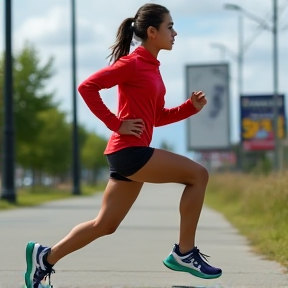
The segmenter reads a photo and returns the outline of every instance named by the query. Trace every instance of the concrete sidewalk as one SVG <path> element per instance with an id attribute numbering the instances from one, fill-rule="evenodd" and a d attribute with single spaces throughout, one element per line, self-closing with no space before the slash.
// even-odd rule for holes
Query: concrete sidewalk
<path id="1" fill-rule="evenodd" d="M 54 288 L 78 288 L 117 287 L 122 288 L 143 287 L 170 287 L 174 286 L 242 288 L 271 288 L 288 287 L 288 275 L 283 273 L 283 269 L 277 263 L 265 260 L 251 252 L 246 240 L 219 214 L 207 208 L 203 209 L 197 234 L 197 244 L 203 253 L 211 256 L 210 260 L 211 264 L 223 268 L 223 276 L 215 280 L 202 280 L 188 274 L 171 271 L 165 268 L 162 261 L 169 253 L 174 243 L 178 241 L 179 222 L 178 205 L 183 186 L 173 184 L 157 185 L 146 184 L 132 209 L 115 234 L 97 240 L 81 250 L 67 256 L 56 265 L 56 274 L 51 275 Z M 4 212 L 0 212 L 0 288 L 19 288 L 23 283 L 23 275 L 25 268 L 25 248 L 28 241 L 33 240 L 45 245 L 53 245 L 70 231 L 73 226 L 81 222 L 94 218 L 101 206 L 102 194 L 89 197 L 84 197 L 54 202 L 33 208 L 27 208 Z"/>

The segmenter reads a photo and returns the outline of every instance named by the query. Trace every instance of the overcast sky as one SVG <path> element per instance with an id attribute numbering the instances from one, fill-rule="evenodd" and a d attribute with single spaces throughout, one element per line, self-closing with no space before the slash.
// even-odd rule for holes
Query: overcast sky
<path id="1" fill-rule="evenodd" d="M 224 59 L 219 49 L 211 48 L 211 43 L 222 43 L 233 52 L 237 53 L 238 42 L 237 25 L 237 12 L 224 10 L 223 5 L 228 1 L 218 0 L 176 0 L 164 1 L 152 1 L 164 5 L 170 10 L 178 35 L 172 51 L 162 51 L 159 55 L 162 76 L 167 88 L 166 101 L 166 107 L 173 107 L 183 103 L 186 98 L 184 66 L 188 64 L 197 64 L 218 63 L 223 60 L 229 62 L 231 74 L 230 90 L 231 112 L 231 137 L 234 142 L 239 140 L 237 86 L 237 65 L 234 59 L 227 52 Z M 56 91 L 55 100 L 61 100 L 61 109 L 71 113 L 72 106 L 71 95 L 71 17 L 70 0 L 13 0 L 13 51 L 19 51 L 27 40 L 34 44 L 38 50 L 44 63 L 52 55 L 55 59 L 56 74 L 51 81 L 47 89 Z M 106 56 L 110 54 L 109 47 L 113 44 L 118 26 L 125 18 L 134 16 L 138 8 L 147 1 L 139 0 L 125 0 L 121 1 L 113 0 L 98 1 L 92 0 L 76 0 L 77 16 L 77 80 L 78 84 L 94 72 L 107 65 Z M 242 91 L 246 94 L 273 93 L 272 46 L 272 33 L 261 29 L 259 34 L 259 25 L 255 22 L 245 18 L 244 25 L 245 42 L 253 41 L 246 51 L 244 59 L 244 86 Z M 158 147 L 163 140 L 173 146 L 175 152 L 186 154 L 186 122 L 182 121 L 165 127 L 155 129 L 152 145 Z M 288 94 L 288 30 L 279 30 L 279 92 Z M 232 0 L 228 3 L 234 3 L 265 20 L 268 25 L 272 24 L 272 0 Z M 96 119 L 79 96 L 78 101 L 78 113 L 79 121 L 89 129 L 105 137 L 109 137 L 110 132 L 103 123 Z M 288 26 L 288 0 L 278 0 L 280 13 L 279 27 Z M 104 101 L 113 112 L 116 108 L 116 88 L 101 93 Z M 0 41 L 0 50 L 4 51 L 4 16 L 0 23 L 1 36 Z M 0 0 L 0 15 L 4 15 L 4 0 Z"/>

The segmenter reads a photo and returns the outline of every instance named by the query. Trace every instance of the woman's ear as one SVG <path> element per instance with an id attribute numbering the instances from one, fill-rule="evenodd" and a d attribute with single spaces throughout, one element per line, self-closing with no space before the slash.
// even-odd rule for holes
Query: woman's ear
<path id="1" fill-rule="evenodd" d="M 150 38 L 155 39 L 155 38 L 157 34 L 157 29 L 155 27 L 151 26 L 150 25 L 147 29 L 147 34 L 148 38 Z"/>

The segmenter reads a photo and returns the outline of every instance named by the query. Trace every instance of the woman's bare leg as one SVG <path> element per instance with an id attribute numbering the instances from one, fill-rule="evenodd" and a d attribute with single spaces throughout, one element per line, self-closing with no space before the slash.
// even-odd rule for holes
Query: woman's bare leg
<path id="1" fill-rule="evenodd" d="M 181 217 L 179 246 L 182 253 L 185 253 L 191 250 L 195 245 L 195 234 L 204 199 L 205 191 L 208 180 L 208 172 L 204 167 L 186 157 L 182 156 L 163 150 L 156 149 L 148 162 L 144 167 L 129 178 L 135 181 L 155 183 L 180 183 L 186 185 L 180 201 L 180 213 Z"/>
<path id="2" fill-rule="evenodd" d="M 137 182 L 119 181 L 112 179 L 110 179 L 105 190 L 101 207 L 98 216 L 94 219 L 78 225 L 71 230 L 71 232 L 51 249 L 51 253 L 47 256 L 47 260 L 50 264 L 54 264 L 66 255 L 75 251 L 85 246 L 101 236 L 111 234 L 116 231 L 117 228 L 124 218 L 137 198 L 142 187 L 143 183 Z"/>

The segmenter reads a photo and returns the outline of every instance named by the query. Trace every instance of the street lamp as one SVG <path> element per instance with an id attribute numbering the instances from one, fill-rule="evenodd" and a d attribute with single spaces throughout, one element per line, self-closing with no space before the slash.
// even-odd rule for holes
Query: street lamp
<path id="1" fill-rule="evenodd" d="M 253 14 L 248 11 L 244 9 L 240 6 L 235 4 L 227 3 L 225 4 L 224 5 L 224 9 L 237 11 L 242 13 L 245 16 L 253 21 L 258 23 L 261 27 L 262 28 L 267 30 L 271 30 L 270 26 L 268 25 L 267 25 L 266 21 Z"/>
<path id="2" fill-rule="evenodd" d="M 72 160 L 73 158 L 72 169 L 72 173 L 73 189 L 72 193 L 75 195 L 81 194 L 80 183 L 80 175 L 79 146 L 78 135 L 77 112 L 77 101 L 76 97 L 77 95 L 76 90 L 77 86 L 76 81 L 76 23 L 75 0 L 71 0 L 71 21 L 72 31 L 71 40 L 72 52 L 72 92 L 73 114 L 73 123 L 72 125 L 73 135 L 72 139 L 73 145 Z"/>
<path id="3" fill-rule="evenodd" d="M 3 157 L 2 161 L 2 189 L 1 198 L 13 203 L 17 202 L 16 201 L 16 196 L 14 180 L 14 153 L 15 155 L 14 146 L 14 126 L 13 103 L 13 91 L 12 54 L 12 45 L 11 41 L 12 37 L 12 29 L 11 25 L 12 21 L 11 17 L 12 11 L 12 5 L 11 0 L 6 0 L 5 3 L 5 61 L 4 84 L 4 119 L 3 148 L 2 153 Z"/>
<path id="4" fill-rule="evenodd" d="M 238 15 L 238 53 L 237 57 L 238 69 L 238 90 L 239 100 L 243 92 L 243 64 L 244 56 L 243 58 L 244 52 L 244 47 L 243 42 L 244 44 L 243 21 L 243 13 L 240 13 L 244 11 L 243 10 L 239 5 L 227 3 L 224 6 L 224 8 L 230 10 L 234 10 L 240 12 Z"/>
<path id="5" fill-rule="evenodd" d="M 266 30 L 272 31 L 273 35 L 273 95 L 274 99 L 273 104 L 273 125 L 275 146 L 274 149 L 274 169 L 279 171 L 280 155 L 280 144 L 278 136 L 278 17 L 277 0 L 273 0 L 273 28 L 267 25 L 266 21 L 262 19 L 247 11 L 240 6 L 235 4 L 227 3 L 224 6 L 225 9 L 237 11 L 239 12 L 239 22 L 238 26 L 239 34 L 238 32 L 239 54 L 239 64 L 238 68 L 239 76 L 239 92 L 242 93 L 242 76 L 243 54 L 244 50 L 243 43 L 243 15 L 250 19 L 258 23 L 260 27 Z"/>
<path id="6" fill-rule="evenodd" d="M 237 59 L 238 79 L 238 94 L 239 100 L 238 98 L 239 108 L 241 104 L 241 96 L 243 92 L 243 72 L 244 52 L 244 41 L 243 20 L 243 16 L 242 9 L 239 5 L 227 3 L 224 5 L 224 9 L 237 11 L 238 13 L 238 52 Z M 239 146 L 239 155 L 238 164 L 240 169 L 243 169 L 243 149 L 241 143 Z"/>
<path id="7" fill-rule="evenodd" d="M 278 135 L 278 80 L 278 27 L 278 15 L 277 0 L 273 0 L 273 26 L 272 30 L 273 36 L 273 89 L 274 91 L 273 96 L 274 100 L 273 111 L 273 124 L 274 132 L 275 150 L 274 155 L 275 153 L 275 161 L 274 166 L 275 170 L 279 170 L 281 165 L 280 164 L 280 141 Z"/>

